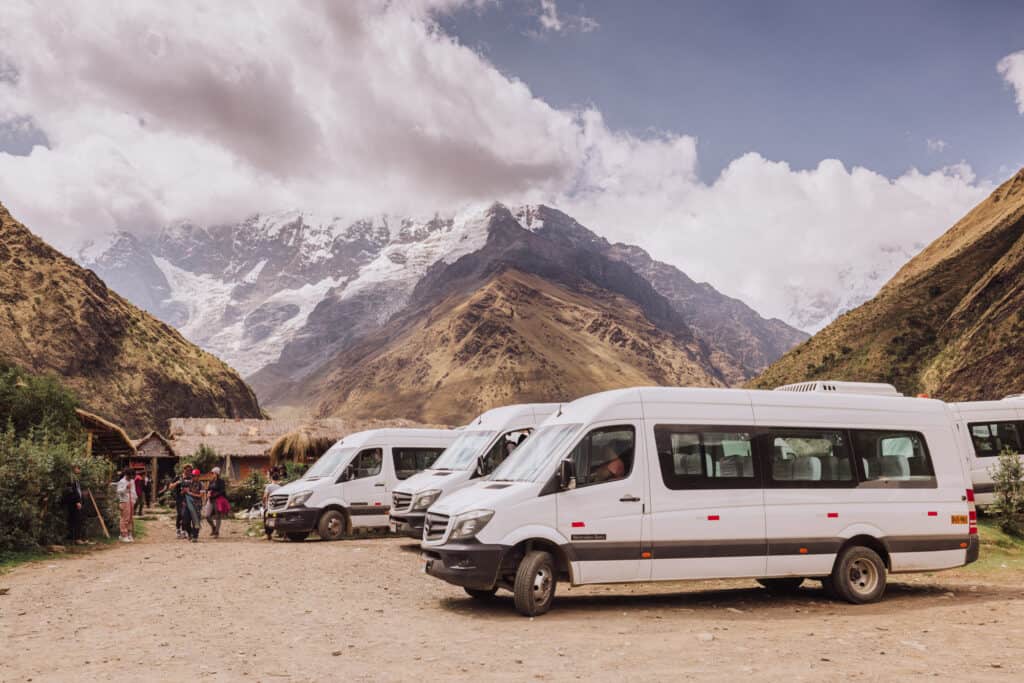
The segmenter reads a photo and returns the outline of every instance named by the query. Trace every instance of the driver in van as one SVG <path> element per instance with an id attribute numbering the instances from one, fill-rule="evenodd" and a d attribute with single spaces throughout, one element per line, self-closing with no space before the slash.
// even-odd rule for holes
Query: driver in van
<path id="1" fill-rule="evenodd" d="M 600 458 L 601 464 L 592 468 L 590 475 L 590 482 L 602 482 L 624 478 L 626 471 L 626 463 L 622 456 L 627 454 L 624 452 L 621 456 L 609 445 L 602 448 Z"/>

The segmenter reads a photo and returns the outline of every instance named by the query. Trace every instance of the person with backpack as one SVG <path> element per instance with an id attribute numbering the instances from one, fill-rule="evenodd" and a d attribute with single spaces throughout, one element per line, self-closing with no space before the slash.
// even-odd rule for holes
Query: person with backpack
<path id="1" fill-rule="evenodd" d="M 208 502 L 210 506 L 210 514 L 207 519 L 211 527 L 211 537 L 218 538 L 220 531 L 222 517 L 225 512 L 225 505 L 229 508 L 226 496 L 226 484 L 224 480 L 220 475 L 222 470 L 218 467 L 212 469 L 213 478 L 209 483 L 207 488 Z"/>
<path id="2" fill-rule="evenodd" d="M 201 520 L 200 515 L 203 503 L 204 495 L 202 484 L 199 479 L 200 469 L 193 469 L 190 473 L 190 477 L 183 482 L 183 525 L 190 541 L 194 543 L 198 542 L 198 538 Z"/>

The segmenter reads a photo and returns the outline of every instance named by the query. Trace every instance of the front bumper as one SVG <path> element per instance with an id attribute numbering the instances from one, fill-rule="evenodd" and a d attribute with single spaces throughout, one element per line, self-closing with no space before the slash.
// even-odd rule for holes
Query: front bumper
<path id="1" fill-rule="evenodd" d="M 315 529 L 322 509 L 316 508 L 291 508 L 277 511 L 268 512 L 265 522 L 267 527 L 283 534 L 292 533 L 306 533 L 311 532 Z"/>
<path id="2" fill-rule="evenodd" d="M 440 546 L 422 547 L 421 557 L 426 562 L 425 573 L 455 585 L 473 589 L 488 590 L 496 585 L 502 561 L 510 546 L 490 545 L 472 541 L 468 542 L 445 544 Z"/>
<path id="3" fill-rule="evenodd" d="M 391 531 L 417 539 L 422 539 L 425 513 L 421 512 L 404 512 L 402 513 L 392 513 L 389 518 L 392 526 Z"/>
<path id="4" fill-rule="evenodd" d="M 974 534 L 969 537 L 969 542 L 966 554 L 966 564 L 973 563 L 979 559 L 980 551 L 980 539 L 978 535 Z"/>

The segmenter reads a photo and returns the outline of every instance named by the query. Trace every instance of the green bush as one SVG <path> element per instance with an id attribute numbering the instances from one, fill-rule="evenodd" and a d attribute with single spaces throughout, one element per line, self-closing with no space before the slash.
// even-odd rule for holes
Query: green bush
<path id="1" fill-rule="evenodd" d="M 176 473 L 180 474 L 185 463 L 187 463 L 193 468 L 198 468 L 202 474 L 209 473 L 214 467 L 221 466 L 223 458 L 212 448 L 203 443 L 191 456 L 181 459 L 176 463 L 175 468 Z"/>
<path id="2" fill-rule="evenodd" d="M 227 496 L 234 512 L 244 511 L 262 502 L 262 495 L 268 481 L 259 470 L 253 470 L 246 478 L 228 487 Z"/>
<path id="3" fill-rule="evenodd" d="M 77 437 L 68 439 L 67 435 L 43 430 L 34 430 L 19 439 L 12 427 L 0 432 L 0 551 L 23 550 L 63 542 L 67 535 L 66 510 L 60 503 L 72 474 L 72 467 L 77 464 L 81 469 L 80 480 L 83 491 L 92 490 L 109 529 L 117 525 L 116 499 L 108 488 L 114 468 L 108 460 L 86 455 L 83 441 Z M 87 521 L 92 513 L 90 500 L 83 501 Z"/>
<path id="4" fill-rule="evenodd" d="M 309 464 L 290 461 L 284 462 L 285 472 L 285 477 L 281 484 L 289 483 L 302 477 L 309 468 Z"/>
<path id="5" fill-rule="evenodd" d="M 10 426 L 18 437 L 23 437 L 34 429 L 41 428 L 53 434 L 63 433 L 74 435 L 82 431 L 75 411 L 77 401 L 74 395 L 62 386 L 54 376 L 36 377 L 10 365 L 0 363 L 0 428 Z"/>
<path id="6" fill-rule="evenodd" d="M 1022 527 L 1022 517 L 1024 517 L 1024 468 L 1015 450 L 1011 448 L 1005 448 L 999 455 L 997 463 L 990 470 L 995 486 L 995 511 L 1000 528 L 1008 535 L 1020 537 L 1024 534 Z"/>

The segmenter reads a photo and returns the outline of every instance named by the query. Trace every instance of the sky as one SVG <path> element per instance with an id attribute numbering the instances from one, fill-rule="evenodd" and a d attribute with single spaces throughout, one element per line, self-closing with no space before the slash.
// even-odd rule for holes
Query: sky
<path id="1" fill-rule="evenodd" d="M 0 201 L 33 230 L 67 251 L 109 230 L 153 231 L 174 220 L 235 221 L 254 213 L 295 208 L 353 218 L 382 213 L 423 215 L 492 201 L 549 203 L 611 240 L 631 243 L 769 314 L 812 327 L 795 309 L 838 299 L 851 287 L 880 285 L 906 257 L 923 247 L 1024 164 L 1024 6 L 1010 2 L 598 2 L 590 0 L 440 0 L 137 2 L 114 7 L 101 2 L 1 0 L 0 10 Z"/>

